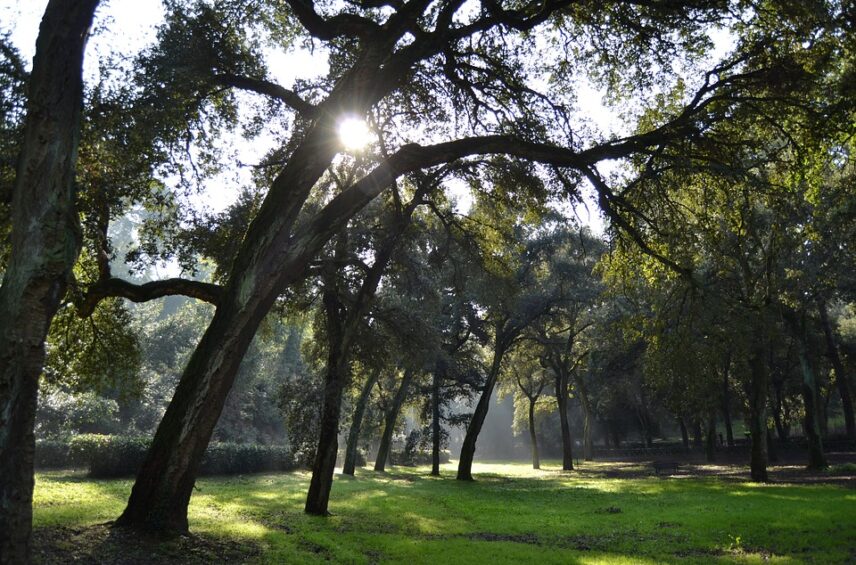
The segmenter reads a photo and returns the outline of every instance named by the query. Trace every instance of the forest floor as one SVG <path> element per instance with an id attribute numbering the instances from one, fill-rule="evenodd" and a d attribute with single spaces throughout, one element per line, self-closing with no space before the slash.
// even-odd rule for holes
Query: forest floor
<path id="1" fill-rule="evenodd" d="M 454 464 L 445 465 L 441 478 L 428 477 L 426 468 L 393 467 L 387 474 L 359 468 L 355 479 L 336 477 L 328 518 L 305 516 L 302 510 L 309 479 L 307 472 L 200 478 L 188 513 L 193 534 L 165 541 L 141 539 L 110 527 L 108 522 L 122 512 L 132 481 L 88 479 L 83 472 L 64 471 L 37 473 L 34 507 L 34 558 L 37 563 L 350 563 L 586 563 L 856 563 L 856 465 L 843 460 L 824 473 L 811 474 L 792 464 L 772 468 L 772 484 L 759 485 L 746 482 L 745 468 L 734 465 L 682 465 L 676 476 L 654 477 L 650 462 L 585 462 L 572 472 L 563 472 L 551 460 L 538 472 L 525 463 L 484 463 L 475 465 L 476 481 L 467 484 L 454 480 Z"/>

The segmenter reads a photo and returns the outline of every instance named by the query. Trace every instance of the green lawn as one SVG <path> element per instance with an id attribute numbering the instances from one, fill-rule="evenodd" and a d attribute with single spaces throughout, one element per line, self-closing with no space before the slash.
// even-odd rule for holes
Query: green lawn
<path id="1" fill-rule="evenodd" d="M 756 485 L 711 478 L 604 478 L 596 473 L 606 464 L 590 464 L 580 473 L 561 474 L 554 466 L 538 473 L 521 464 L 476 465 L 477 482 L 465 484 L 454 480 L 453 466 L 446 467 L 442 478 L 429 478 L 425 468 L 395 468 L 385 475 L 362 469 L 355 479 L 336 478 L 330 509 L 335 515 L 328 518 L 306 517 L 301 511 L 310 475 L 301 473 L 200 479 L 190 507 L 190 529 L 202 539 L 227 541 L 248 552 L 245 560 L 266 563 L 308 563 L 328 561 L 350 563 L 661 563 L 727 562 L 836 563 L 856 561 L 856 491 L 833 485 Z M 38 473 L 34 500 L 34 521 L 41 544 L 117 517 L 124 505 L 132 482 L 127 480 L 95 481 L 73 472 Z"/>

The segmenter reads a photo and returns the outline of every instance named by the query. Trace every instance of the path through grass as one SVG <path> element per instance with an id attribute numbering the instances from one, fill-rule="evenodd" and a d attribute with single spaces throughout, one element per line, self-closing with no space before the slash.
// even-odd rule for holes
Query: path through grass
<path id="1" fill-rule="evenodd" d="M 292 563 L 336 562 L 347 563 L 672 563 L 718 562 L 839 563 L 856 561 L 856 490 L 830 485 L 757 485 L 711 478 L 605 478 L 597 472 L 609 464 L 590 464 L 581 473 L 562 473 L 553 467 L 537 473 L 523 464 L 476 464 L 477 482 L 463 483 L 454 480 L 454 468 L 447 465 L 441 478 L 428 477 L 426 468 L 396 468 L 385 474 L 359 469 L 355 480 L 337 476 L 330 508 L 334 516 L 327 518 L 308 517 L 301 512 L 310 475 L 302 473 L 200 479 L 190 507 L 191 530 L 212 545 L 187 549 L 178 542 L 143 550 L 167 561 L 200 552 L 197 561 L 232 552 L 231 562 Z M 128 539 L 104 541 L 106 528 L 92 530 L 86 527 L 113 519 L 121 512 L 130 489 L 131 481 L 93 481 L 80 474 L 59 472 L 38 474 L 34 508 L 39 556 L 50 561 L 61 551 L 78 558 L 122 562 L 122 556 L 140 556 L 127 548 Z"/>

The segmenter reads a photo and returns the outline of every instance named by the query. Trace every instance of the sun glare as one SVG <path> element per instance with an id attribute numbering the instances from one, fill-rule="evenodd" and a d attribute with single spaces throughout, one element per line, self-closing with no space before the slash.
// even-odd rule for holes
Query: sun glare
<path id="1" fill-rule="evenodd" d="M 338 132 L 340 140 L 345 148 L 351 150 L 358 150 L 363 148 L 371 142 L 371 133 L 365 121 L 360 118 L 349 117 L 342 120 L 339 125 Z"/>

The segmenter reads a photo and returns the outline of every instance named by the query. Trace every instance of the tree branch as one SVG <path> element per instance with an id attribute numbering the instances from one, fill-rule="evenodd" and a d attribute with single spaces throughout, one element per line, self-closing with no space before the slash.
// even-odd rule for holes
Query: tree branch
<path id="1" fill-rule="evenodd" d="M 83 298 L 78 305 L 78 314 L 81 318 L 90 317 L 100 300 L 110 297 L 122 297 L 137 303 L 144 302 L 167 296 L 181 295 L 194 298 L 217 305 L 224 292 L 222 287 L 214 284 L 178 278 L 174 278 L 150 282 L 139 285 L 117 278 L 111 278 L 98 281 L 88 289 Z"/>
<path id="2" fill-rule="evenodd" d="M 266 80 L 231 74 L 229 73 L 214 75 L 214 81 L 222 85 L 268 96 L 284 103 L 288 106 L 306 117 L 310 117 L 315 114 L 317 107 L 307 102 L 296 93 L 277 84 Z"/>

